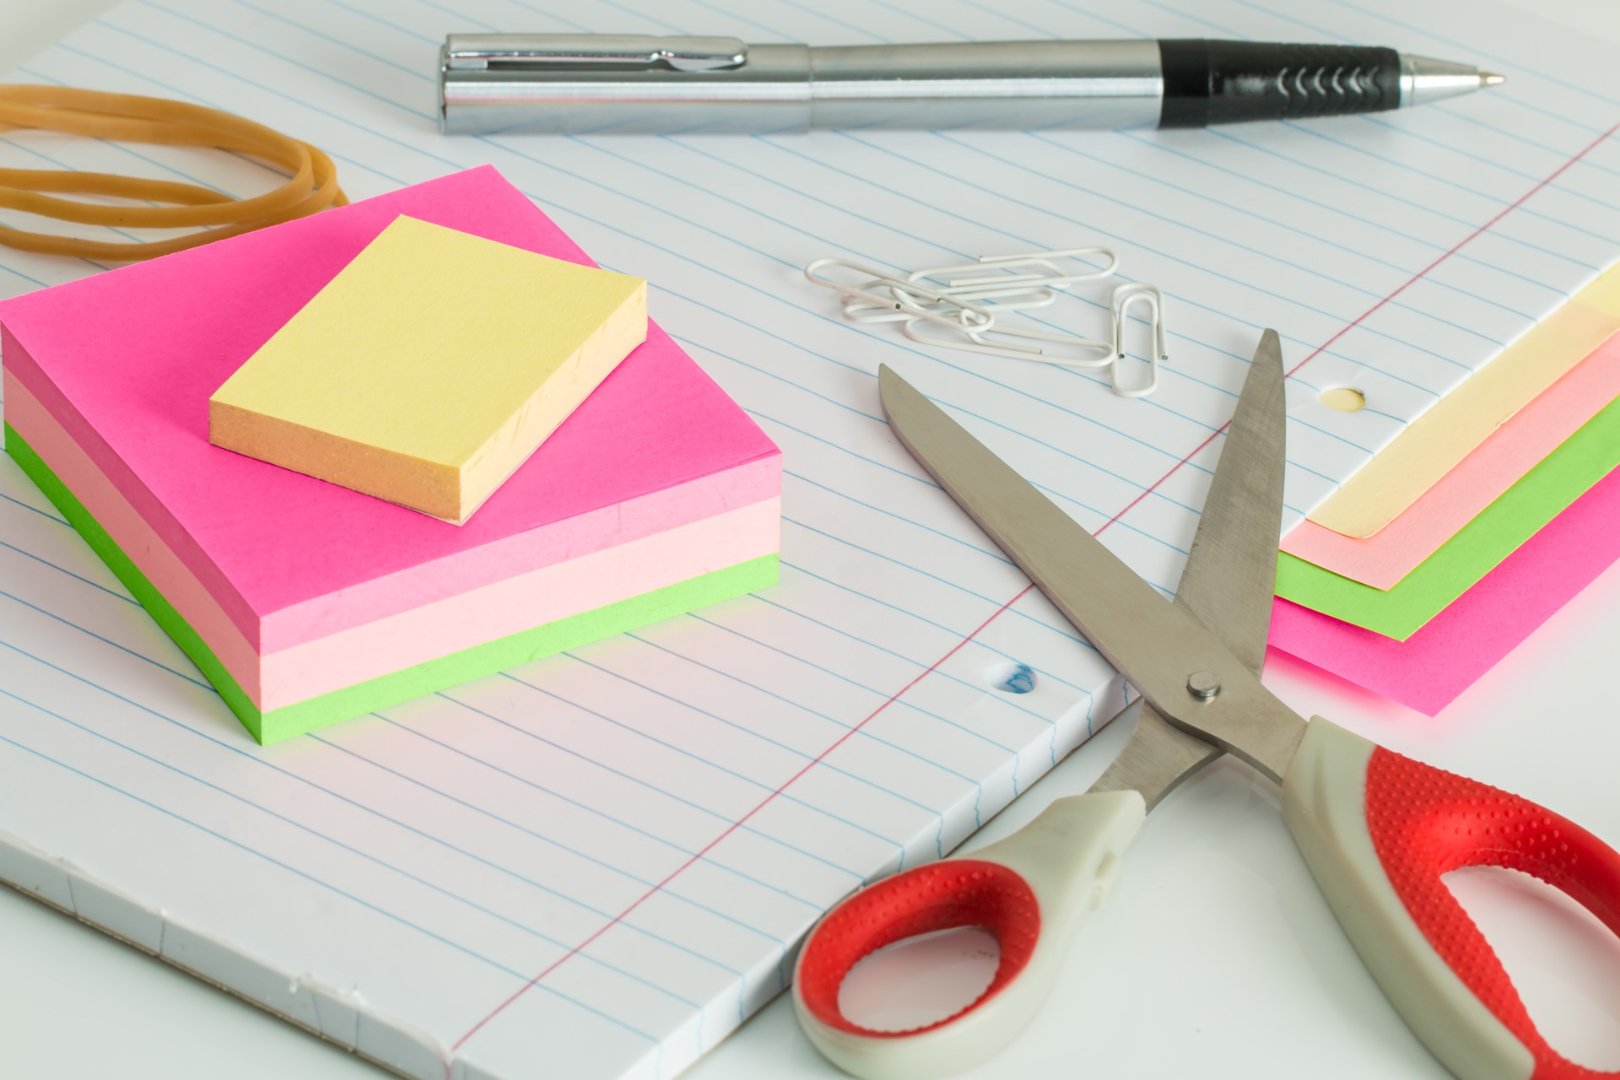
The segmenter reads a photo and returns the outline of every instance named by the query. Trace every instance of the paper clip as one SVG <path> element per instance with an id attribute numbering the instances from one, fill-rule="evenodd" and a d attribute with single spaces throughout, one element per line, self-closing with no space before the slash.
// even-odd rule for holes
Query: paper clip
<path id="1" fill-rule="evenodd" d="M 1060 332 L 1021 327 L 1014 330 L 1001 325 L 980 329 L 960 331 L 961 337 L 954 338 L 921 332 L 918 321 L 903 324 L 902 330 L 908 338 L 921 344 L 1075 368 L 1102 368 L 1113 362 L 1113 347 L 1110 342 L 1094 340 Z M 1094 353 L 1098 355 L 1069 355 L 1051 350 L 1052 345 L 1066 345 L 1083 353 Z M 1038 344 L 1019 344 L 1020 340 L 1034 342 Z"/>
<path id="2" fill-rule="evenodd" d="M 970 278 L 946 277 L 948 275 L 981 268 L 979 264 L 973 264 L 928 268 L 906 275 L 909 282 L 932 284 L 939 292 L 969 300 L 989 300 L 1008 308 L 1028 308 L 1045 306 L 1055 301 L 1057 294 L 1054 281 L 1066 284 L 1056 264 L 1042 261 L 1040 265 L 1045 272 L 1025 273 L 1007 273 Z M 1035 265 L 1034 260 L 1024 260 L 1018 265 Z"/>
<path id="3" fill-rule="evenodd" d="M 908 274 L 908 280 L 916 282 L 933 281 L 941 285 L 940 292 L 967 300 L 995 300 L 997 306 L 1009 309 L 1024 309 L 1049 305 L 1056 299 L 1056 290 L 1065 289 L 1076 283 L 1110 276 L 1116 271 L 1118 259 L 1109 248 L 1087 247 L 1013 254 L 1001 256 L 982 256 L 972 263 L 927 268 Z M 1085 265 L 1085 269 L 1066 272 L 1053 260 L 1070 259 L 1078 261 L 1097 256 L 1104 258 L 1102 267 Z M 1000 272 L 969 277 L 959 276 L 987 269 Z M 1033 272 L 1015 272 L 1032 267 Z"/>
<path id="4" fill-rule="evenodd" d="M 1167 360 L 1162 297 L 1158 289 L 1141 282 L 1114 288 L 1111 300 L 1112 330 L 1109 340 L 1098 340 L 1067 332 L 1040 328 L 1025 319 L 1002 319 L 998 316 L 1051 305 L 1059 292 L 1080 283 L 1111 277 L 1118 271 L 1118 257 L 1106 247 L 1083 247 L 980 257 L 975 262 L 925 268 L 900 277 L 839 257 L 816 259 L 803 269 L 809 282 L 839 292 L 844 319 L 862 324 L 897 323 L 908 338 L 920 344 L 1079 369 L 1109 368 L 1113 392 L 1124 397 L 1141 397 L 1157 389 L 1159 363 Z M 1133 386 L 1122 383 L 1120 373 L 1127 356 L 1124 345 L 1125 326 L 1131 305 L 1147 304 L 1152 346 L 1145 383 Z M 857 281 L 842 284 L 827 272 L 835 267 L 861 276 Z M 1059 261 L 1074 260 L 1078 268 L 1066 269 Z M 931 331 L 925 323 L 945 328 Z"/>
<path id="5" fill-rule="evenodd" d="M 976 303 L 966 297 L 952 296 L 940 302 L 929 300 L 935 293 L 917 290 L 909 283 L 893 278 L 868 279 L 842 293 L 842 314 L 847 321 L 866 324 L 871 323 L 907 322 L 921 318 L 965 328 L 986 327 L 994 323 L 994 308 L 1010 308 L 1016 305 Z"/>
<path id="6" fill-rule="evenodd" d="M 1108 248 L 1088 247 L 980 257 L 976 262 L 920 269 L 906 276 L 909 282 L 934 283 L 938 292 L 956 299 L 978 302 L 991 312 L 1024 310 L 1046 306 L 1056 299 L 1057 291 L 1077 283 L 1113 275 L 1117 268 L 1117 256 Z M 992 327 L 963 328 L 964 340 L 953 340 L 906 325 L 903 330 L 913 341 L 979 353 L 1046 362 L 1074 368 L 1099 368 L 1112 363 L 1112 344 L 1068 333 L 998 322 Z M 1084 268 L 1065 272 L 1053 259 L 1082 260 L 1101 256 L 1102 266 L 1083 264 Z M 1052 345 L 1078 350 L 1081 355 L 1053 354 Z"/>
<path id="7" fill-rule="evenodd" d="M 920 316 L 915 312 L 922 311 L 937 315 L 950 315 L 954 305 L 966 308 L 974 314 L 960 320 L 964 326 L 977 325 L 976 314 L 982 311 L 993 317 L 999 313 L 1018 311 L 1045 306 L 1055 300 L 1055 294 L 1048 291 L 1045 297 L 1018 298 L 1023 294 L 1012 294 L 1008 297 L 951 294 L 951 305 L 925 303 L 908 289 L 909 302 L 896 294 L 894 301 L 886 300 L 881 303 L 855 296 L 846 296 L 841 311 L 846 320 L 858 323 L 904 322 Z M 885 283 L 870 280 L 862 286 L 869 290 Z"/>
<path id="8" fill-rule="evenodd" d="M 916 316 L 907 314 L 901 307 L 926 310 L 938 315 L 951 315 L 950 307 L 964 302 L 991 312 L 1024 310 L 1046 306 L 1055 301 L 1057 294 L 1049 283 L 1058 282 L 1060 287 L 1068 281 L 1054 264 L 1047 263 L 1048 274 L 1001 275 L 965 282 L 930 279 L 929 275 L 964 267 L 937 268 L 908 274 L 903 290 L 893 278 L 867 280 L 844 295 L 843 316 L 851 322 L 870 323 L 903 321 Z M 873 289 L 884 287 L 895 302 L 886 297 L 881 302 L 872 298 Z M 947 303 L 923 302 L 927 297 L 946 297 Z M 911 302 L 908 306 L 900 295 L 901 291 L 910 294 Z"/>
<path id="9" fill-rule="evenodd" d="M 1010 266 L 1032 261 L 1046 261 L 1056 259 L 1069 259 L 1083 262 L 1092 256 L 1101 256 L 1104 260 L 1104 265 L 1087 269 L 1074 274 L 1064 275 L 1072 281 L 1094 280 L 1113 275 L 1118 270 L 1118 259 L 1113 250 L 1099 245 L 1065 249 L 1053 249 L 1028 253 L 978 257 L 979 265 L 992 266 Z"/>
<path id="10" fill-rule="evenodd" d="M 835 257 L 814 260 L 804 268 L 804 275 L 811 283 L 839 292 L 845 303 L 845 314 L 849 317 L 852 303 L 861 312 L 882 312 L 882 316 L 872 315 L 856 321 L 927 320 L 964 329 L 988 329 L 994 322 L 994 315 L 983 307 L 915 283 L 889 276 L 876 269 Z M 854 284 L 840 283 L 819 273 L 829 267 L 838 267 L 861 274 L 865 280 Z"/>
<path id="11" fill-rule="evenodd" d="M 1111 298 L 1113 322 L 1113 356 L 1112 383 L 1115 393 L 1127 397 L 1139 397 L 1152 393 L 1158 385 L 1158 370 L 1160 362 L 1168 362 L 1165 337 L 1162 295 L 1156 287 L 1139 282 L 1120 285 L 1114 289 Z M 1142 303 L 1148 307 L 1148 318 L 1151 330 L 1150 351 L 1147 359 L 1149 374 L 1145 383 L 1130 388 L 1121 384 L 1120 371 L 1127 357 L 1124 344 L 1125 328 L 1130 307 L 1135 303 Z"/>
<path id="12" fill-rule="evenodd" d="M 946 284 L 950 292 L 958 295 L 982 289 L 999 289 L 1014 284 L 1035 284 L 1048 289 L 1065 289 L 1075 283 L 1100 279 L 1113 275 L 1117 271 L 1118 259 L 1111 249 L 1100 247 L 1084 247 L 993 256 L 981 256 L 973 263 L 923 269 L 908 275 L 911 280 L 946 278 Z M 1023 267 L 1043 268 L 1044 273 L 1022 274 L 1000 274 L 967 278 L 948 278 L 948 275 L 964 274 L 983 269 L 1011 270 Z M 1084 263 L 1085 259 L 1097 256 L 1103 257 L 1104 265 L 1066 273 L 1053 260 L 1069 259 Z"/>

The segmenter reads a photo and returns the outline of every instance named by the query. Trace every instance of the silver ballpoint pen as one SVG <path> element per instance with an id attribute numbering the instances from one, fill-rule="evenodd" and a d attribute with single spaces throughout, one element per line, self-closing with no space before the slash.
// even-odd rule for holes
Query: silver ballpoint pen
<path id="1" fill-rule="evenodd" d="M 1469 66 L 1367 46 L 1260 43 L 1198 39 L 985 42 L 817 47 L 794 44 L 747 44 L 735 38 L 573 34 L 450 34 L 442 48 L 439 75 L 441 129 L 450 134 L 522 131 L 586 133 L 773 132 L 828 128 L 1060 128 L 1195 127 L 1213 123 L 1371 112 L 1415 105 L 1501 83 L 1504 77 Z"/>

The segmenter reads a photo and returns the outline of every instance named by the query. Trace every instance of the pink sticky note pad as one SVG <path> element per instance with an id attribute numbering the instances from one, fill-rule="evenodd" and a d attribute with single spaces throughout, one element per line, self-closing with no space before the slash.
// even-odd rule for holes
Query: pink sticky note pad
<path id="1" fill-rule="evenodd" d="M 779 546 L 780 515 L 779 480 L 762 471 L 755 475 L 752 491 L 739 485 L 732 490 L 737 497 L 760 496 L 726 512 L 624 543 L 606 547 L 407 611 L 271 652 L 257 650 L 173 551 L 23 386 L 7 373 L 4 380 L 5 418 L 124 553 L 139 557 L 141 572 L 202 640 L 254 705 L 265 714 L 529 629 L 596 609 L 775 552 Z"/>
<path id="2" fill-rule="evenodd" d="M 1283 550 L 1338 574 L 1380 589 L 1389 590 L 1620 393 L 1620 334 L 1607 341 L 1506 422 L 1421 497 L 1376 534 L 1366 538 L 1349 537 L 1308 521 L 1301 523 L 1283 540 Z"/>
<path id="3" fill-rule="evenodd" d="M 1432 716 L 1443 708 L 1620 557 L 1620 469 L 1609 474 L 1424 627 L 1402 643 L 1278 598 L 1274 602 L 1269 642 L 1274 648 Z"/>
<path id="4" fill-rule="evenodd" d="M 648 337 L 468 523 L 459 527 L 213 446 L 208 440 L 208 398 L 218 386 L 390 222 L 403 214 L 581 264 L 591 262 L 562 231 L 487 165 L 265 230 L 19 297 L 0 306 L 4 364 L 105 472 L 261 651 L 284 648 L 544 566 L 719 513 L 734 505 L 731 478 L 762 467 L 779 470 L 779 450 L 664 332 L 650 323 Z"/>

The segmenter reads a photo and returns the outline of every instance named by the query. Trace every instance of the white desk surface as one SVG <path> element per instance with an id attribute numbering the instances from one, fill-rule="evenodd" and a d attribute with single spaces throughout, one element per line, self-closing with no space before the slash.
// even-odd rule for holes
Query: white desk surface
<path id="1" fill-rule="evenodd" d="M 1145 826 L 1110 902 L 1083 927 L 1051 1000 L 1018 1042 L 970 1077 L 1092 1076 L 1112 1080 L 1167 1077 L 1436 1077 L 1446 1075 L 1397 1019 L 1337 928 L 1280 823 L 1275 792 L 1245 769 L 1223 761 L 1167 799 Z M 21 1077 L 127 1077 L 347 1080 L 384 1076 L 380 1070 L 19 894 L 0 887 L 0 1074 Z M 1274 656 L 1266 680 L 1293 708 L 1330 717 L 1403 752 L 1533 798 L 1576 820 L 1612 820 L 1620 746 L 1620 691 L 1609 679 L 1620 651 L 1620 568 L 1616 566 L 1437 718 L 1429 719 Z M 1530 1011 L 1554 1045 L 1594 1067 L 1620 1070 L 1620 942 L 1536 891 L 1478 881 L 1465 895 L 1524 991 Z M 804 1042 L 784 996 L 687 1074 L 693 1080 L 827 1080 L 838 1075 Z M 56 0 L 49 4 L 0 4 L 0 70 L 7 70 L 109 5 L 111 0 Z M 973 839 L 976 846 L 1013 830 L 1055 797 L 1081 791 L 1102 771 L 1127 734 L 1121 724 L 1086 745 Z M 1605 22 L 1620 42 L 1613 0 L 1516 1 L 1585 29 Z"/>

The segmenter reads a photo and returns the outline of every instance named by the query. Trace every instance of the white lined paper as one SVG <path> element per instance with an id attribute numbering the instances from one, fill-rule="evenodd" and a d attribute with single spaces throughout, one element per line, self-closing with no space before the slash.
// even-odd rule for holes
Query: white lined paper
<path id="1" fill-rule="evenodd" d="M 23 77 L 192 98 L 249 115 L 333 149 L 353 198 L 489 159 L 607 265 L 651 278 L 656 315 L 766 428 L 786 452 L 783 584 L 774 590 L 265 751 L 252 746 L 200 678 L 8 461 L 0 469 L 0 719 L 0 828 L 166 918 L 165 952 L 409 1072 L 438 1076 L 448 1055 L 466 1075 L 672 1075 L 781 987 L 792 944 L 821 908 L 865 878 L 946 851 L 1119 707 L 1109 673 L 1038 596 L 1026 596 L 957 647 L 1026 584 L 894 445 L 879 417 L 871 377 L 878 362 L 895 363 L 1093 529 L 1111 546 L 1161 589 L 1173 586 L 1215 456 L 1213 444 L 1177 468 L 1226 419 L 1258 326 L 1278 323 L 1291 366 L 1330 341 L 1292 380 L 1288 503 L 1304 512 L 1420 411 L 1614 257 L 1620 212 L 1604 200 L 1620 161 L 1609 140 L 1407 288 L 1401 286 L 1620 120 L 1597 53 L 1471 12 L 1468 41 L 1440 42 L 1347 4 L 1313 5 L 1306 15 L 1251 3 L 1110 5 L 1102 18 L 1071 4 L 1025 4 L 1010 16 L 977 4 L 755 5 L 746 18 L 703 3 L 581 6 L 565 22 L 531 4 L 333 3 L 309 1 L 284 18 L 259 3 L 131 0 L 24 68 Z M 1460 59 L 1512 52 L 1514 91 L 1386 117 L 1169 135 L 927 134 L 621 140 L 443 139 L 430 129 L 432 50 L 448 29 L 611 30 L 640 28 L 833 42 L 938 37 L 1220 33 L 1369 40 Z M 1153 280 L 1169 297 L 1172 360 L 1156 398 L 1126 404 L 1089 377 L 927 351 L 846 326 L 795 267 L 831 250 L 907 266 L 1042 245 L 1113 242 L 1128 277 Z M 246 164 L 11 133 L 0 137 L 5 163 L 185 174 L 228 186 L 260 183 Z M 8 253 L 8 292 L 78 276 L 88 267 Z M 1372 409 L 1350 418 L 1313 406 L 1314 390 L 1345 381 L 1366 390 Z M 986 672 L 1008 659 L 1036 668 L 1037 690 L 1021 697 L 990 690 Z M 325 991 L 286 993 L 286 978 L 305 977 Z M 1098 317 L 1076 301 L 1063 318 Z"/>

